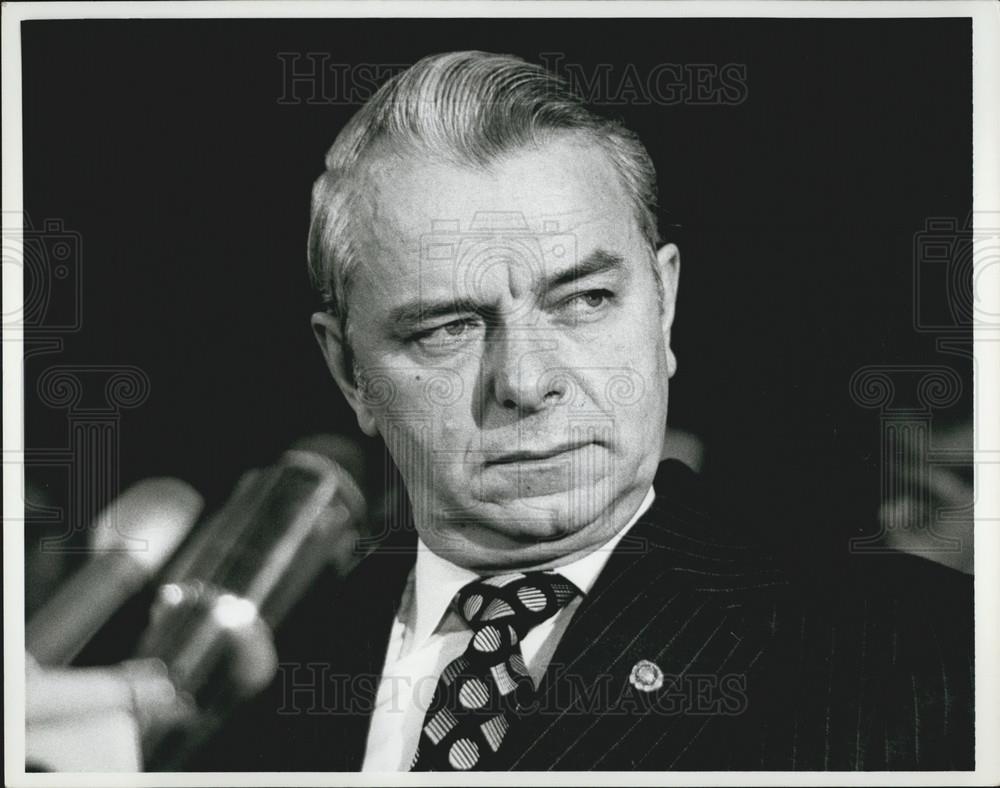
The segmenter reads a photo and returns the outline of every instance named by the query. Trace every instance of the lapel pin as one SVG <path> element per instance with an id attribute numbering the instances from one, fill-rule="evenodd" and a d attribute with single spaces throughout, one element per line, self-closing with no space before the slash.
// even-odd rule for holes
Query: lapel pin
<path id="1" fill-rule="evenodd" d="M 632 668 L 629 680 L 633 687 L 642 692 L 653 692 L 661 688 L 664 682 L 664 675 L 661 669 L 658 665 L 651 661 L 643 659 L 636 663 Z"/>

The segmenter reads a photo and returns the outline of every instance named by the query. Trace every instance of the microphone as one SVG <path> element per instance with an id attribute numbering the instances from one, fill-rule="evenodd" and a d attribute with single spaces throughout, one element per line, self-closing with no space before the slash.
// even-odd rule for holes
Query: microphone
<path id="1" fill-rule="evenodd" d="M 202 508 L 203 500 L 193 488 L 178 479 L 154 478 L 136 483 L 111 503 L 95 520 L 92 544 L 97 553 L 59 589 L 49 601 L 32 616 L 26 627 L 26 650 L 39 664 L 52 666 L 67 665 L 121 606 L 160 570 L 193 526 Z"/>
<path id="2" fill-rule="evenodd" d="M 185 752 L 213 729 L 235 705 L 265 688 L 277 673 L 277 658 L 271 633 L 324 569 L 331 565 L 343 577 L 365 554 L 366 504 L 353 474 L 359 473 L 363 457 L 354 442 L 332 436 L 315 436 L 301 441 L 285 452 L 274 466 L 245 473 L 228 501 L 185 544 L 166 570 L 137 657 L 161 659 L 176 690 L 178 706 L 185 711 L 162 725 L 151 725 L 143 735 L 147 763 L 158 769 L 174 768 Z"/>

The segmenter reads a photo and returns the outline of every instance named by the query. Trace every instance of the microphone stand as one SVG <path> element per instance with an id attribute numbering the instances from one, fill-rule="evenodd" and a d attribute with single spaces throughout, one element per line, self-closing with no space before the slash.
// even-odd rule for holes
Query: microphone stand
<path id="1" fill-rule="evenodd" d="M 172 564 L 159 591 L 137 656 L 161 659 L 177 692 L 176 715 L 166 720 L 150 720 L 142 735 L 147 771 L 176 771 L 240 704 L 260 692 L 274 679 L 278 664 L 271 632 L 331 561 L 343 577 L 363 556 L 358 544 L 365 517 L 365 502 L 356 484 L 337 462 L 315 451 L 291 449 L 271 468 L 246 474 L 225 506 L 202 528 Z"/>

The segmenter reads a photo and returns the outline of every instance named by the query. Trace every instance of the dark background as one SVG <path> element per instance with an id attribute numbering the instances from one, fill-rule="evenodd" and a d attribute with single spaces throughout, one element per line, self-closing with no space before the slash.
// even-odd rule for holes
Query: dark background
<path id="1" fill-rule="evenodd" d="M 683 268 L 674 340 L 680 366 L 671 389 L 670 423 L 700 435 L 707 447 L 706 479 L 737 526 L 754 530 L 804 564 L 819 556 L 832 566 L 848 553 L 848 537 L 875 532 L 879 494 L 879 416 L 852 401 L 848 384 L 854 370 L 873 363 L 945 364 L 971 382 L 971 362 L 936 349 L 937 335 L 914 330 L 914 238 L 931 216 L 965 220 L 971 209 L 971 24 L 966 20 L 373 20 L 67 21 L 23 24 L 24 203 L 35 227 L 56 218 L 81 239 L 77 273 L 82 295 L 82 328 L 62 335 L 63 349 L 26 360 L 26 444 L 30 451 L 67 445 L 67 413 L 40 401 L 37 378 L 54 364 L 132 364 L 147 372 L 152 387 L 145 405 L 121 413 L 118 451 L 121 485 L 152 475 L 180 475 L 216 502 L 245 468 L 269 462 L 295 438 L 314 431 L 356 433 L 356 424 L 328 376 L 307 324 L 316 303 L 304 272 L 309 190 L 329 145 L 357 105 L 330 102 L 330 88 L 308 103 L 309 87 L 298 87 L 290 104 L 281 53 L 328 53 L 330 63 L 409 64 L 430 53 L 464 48 L 509 52 L 534 60 L 551 51 L 588 70 L 610 63 L 616 80 L 629 62 L 643 75 L 657 64 L 746 64 L 746 99 L 740 105 L 640 104 L 602 107 L 640 133 L 658 167 L 664 235 L 682 246 Z M 70 472 L 29 463 L 29 479 L 47 503 L 64 506 Z M 79 543 L 78 524 L 55 521 L 46 527 L 65 530 Z M 373 468 L 381 467 L 381 444 L 368 442 Z M 959 410 L 971 414 L 969 384 Z M 971 328 L 954 334 L 971 341 Z"/>

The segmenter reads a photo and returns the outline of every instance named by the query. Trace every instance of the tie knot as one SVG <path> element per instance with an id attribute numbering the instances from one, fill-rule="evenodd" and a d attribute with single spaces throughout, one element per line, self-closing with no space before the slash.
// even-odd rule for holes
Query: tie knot
<path id="1" fill-rule="evenodd" d="M 516 630 L 519 637 L 523 637 L 529 630 L 554 615 L 580 592 L 569 580 L 554 572 L 540 572 L 514 573 L 487 577 L 469 583 L 458 592 L 456 600 L 459 613 L 472 629 L 477 630 L 489 623 L 507 623 Z"/>

